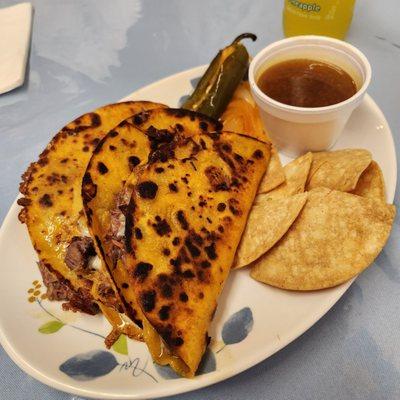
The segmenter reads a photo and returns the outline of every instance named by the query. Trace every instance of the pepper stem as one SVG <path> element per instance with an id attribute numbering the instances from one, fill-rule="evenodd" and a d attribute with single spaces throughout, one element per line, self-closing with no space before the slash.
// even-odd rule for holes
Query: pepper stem
<path id="1" fill-rule="evenodd" d="M 242 39 L 246 39 L 248 38 L 252 40 L 252 41 L 256 41 L 257 40 L 257 36 L 255 34 L 251 33 L 244 33 L 238 36 L 233 40 L 232 45 L 236 44 L 242 40 Z"/>

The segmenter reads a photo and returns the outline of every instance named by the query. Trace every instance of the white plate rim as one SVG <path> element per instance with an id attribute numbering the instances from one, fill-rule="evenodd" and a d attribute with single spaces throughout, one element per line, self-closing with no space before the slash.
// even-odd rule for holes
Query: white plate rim
<path id="1" fill-rule="evenodd" d="M 344 294 L 356 278 L 353 279 L 337 287 L 337 297 L 335 297 L 326 305 L 317 318 L 315 318 L 315 313 L 310 315 L 308 319 L 303 320 L 302 328 L 295 333 L 291 335 L 271 352 L 266 355 L 262 353 L 253 353 L 256 355 L 242 364 L 238 367 L 231 369 L 216 370 L 212 374 L 208 374 L 197 377 L 196 380 L 185 380 L 189 385 L 182 384 L 181 389 L 177 390 L 173 387 L 164 390 L 161 386 L 158 390 L 153 390 L 145 397 L 132 394 L 111 393 L 106 393 L 78 388 L 65 382 L 50 378 L 44 373 L 32 367 L 22 354 L 17 353 L 9 342 L 0 325 L 0 343 L 13 361 L 25 372 L 44 384 L 70 394 L 97 399 L 145 399 L 158 398 L 185 393 L 209 386 L 216 383 L 221 382 L 238 374 L 254 366 L 267 359 L 285 347 L 303 334 L 320 320 L 336 303 Z M 392 132 L 388 123 L 382 111 L 372 98 L 367 93 L 363 101 L 367 101 L 379 117 L 390 135 L 388 135 L 391 151 L 388 155 L 395 167 L 394 174 L 394 184 L 387 193 L 389 203 L 393 203 L 397 181 L 397 162 L 395 146 Z M 120 102 L 129 100 L 136 97 L 140 92 L 149 90 L 169 80 L 178 79 L 186 75 L 195 76 L 200 76 L 207 66 L 205 65 L 189 69 L 170 75 L 136 90 L 131 94 L 120 100 Z M 18 212 L 17 198 L 12 205 L 9 210 L 0 229 L 0 243 L 3 239 L 3 236 L 8 226 L 15 223 L 14 219 Z"/>

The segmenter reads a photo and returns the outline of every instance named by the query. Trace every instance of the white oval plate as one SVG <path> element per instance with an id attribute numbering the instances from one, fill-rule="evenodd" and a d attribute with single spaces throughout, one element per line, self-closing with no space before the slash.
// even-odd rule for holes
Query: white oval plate
<path id="1" fill-rule="evenodd" d="M 29 303 L 27 291 L 35 280 L 41 281 L 35 262 L 37 258 L 32 248 L 25 226 L 21 225 L 17 218 L 19 207 L 14 203 L 7 216 L 0 232 L 0 254 L 1 258 L 0 279 L 2 286 L 0 293 L 0 340 L 10 357 L 26 372 L 42 382 L 58 389 L 85 397 L 116 399 L 143 399 L 161 397 L 197 389 L 223 380 L 251 367 L 270 356 L 298 337 L 315 323 L 328 311 L 350 286 L 351 282 L 326 290 L 306 293 L 283 291 L 257 282 L 251 279 L 246 269 L 232 272 L 224 290 L 210 332 L 212 340 L 203 369 L 203 374 L 193 379 L 171 379 L 170 370 L 155 368 L 144 344 L 131 341 L 107 352 L 101 338 L 109 332 L 109 325 L 101 315 L 93 317 L 62 311 L 59 303 L 44 301 Z M 342 137 L 334 148 L 346 148 L 353 147 L 369 149 L 381 167 L 386 180 L 388 201 L 393 202 L 396 182 L 396 157 L 391 131 L 381 111 L 370 97 L 366 96 L 364 102 L 353 114 Z M 137 91 L 125 99 L 150 100 L 177 106 L 181 97 L 192 91 L 192 80 L 201 76 L 205 67 L 198 67 L 166 78 Z"/>

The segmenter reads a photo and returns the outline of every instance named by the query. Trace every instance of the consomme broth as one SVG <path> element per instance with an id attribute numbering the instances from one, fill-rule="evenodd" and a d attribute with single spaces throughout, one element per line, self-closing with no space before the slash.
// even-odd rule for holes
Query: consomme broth
<path id="1" fill-rule="evenodd" d="M 273 99 L 277 101 L 288 105 L 300 107 L 321 107 L 336 104 L 346 100 L 354 95 L 357 91 L 357 86 L 354 80 L 346 71 L 335 65 L 309 59 L 292 59 L 275 64 L 267 68 L 260 76 L 257 83 L 262 92 Z"/>

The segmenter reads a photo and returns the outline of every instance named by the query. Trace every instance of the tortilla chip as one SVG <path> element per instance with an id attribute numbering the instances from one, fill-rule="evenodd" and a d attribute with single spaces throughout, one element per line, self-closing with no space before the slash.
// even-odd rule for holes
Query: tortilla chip
<path id="1" fill-rule="evenodd" d="M 385 186 L 383 175 L 381 170 L 378 164 L 373 160 L 368 167 L 364 171 L 360 177 L 356 187 L 351 193 L 364 197 L 375 199 L 386 203 Z"/>
<path id="2" fill-rule="evenodd" d="M 285 175 L 284 170 L 281 163 L 277 149 L 272 144 L 271 151 L 271 155 L 267 170 L 259 186 L 258 193 L 266 193 L 277 187 L 285 182 Z"/>
<path id="3" fill-rule="evenodd" d="M 325 187 L 334 190 L 349 192 L 355 189 L 361 174 L 368 166 L 372 160 L 370 151 L 359 149 L 346 149 L 337 151 L 313 153 L 313 161 L 311 167 L 309 176 L 306 187 L 307 191 L 319 187 Z"/>
<path id="4" fill-rule="evenodd" d="M 286 181 L 276 188 L 271 191 L 267 193 L 268 197 L 272 199 L 285 198 L 299 193 L 303 193 L 310 169 L 312 161 L 312 154 L 310 152 L 292 161 L 284 166 L 284 170 Z"/>
<path id="5" fill-rule="evenodd" d="M 395 207 L 370 199 L 346 193 L 330 190 L 323 187 L 309 191 L 308 200 L 301 213 L 283 238 L 270 251 L 255 262 L 251 275 L 256 280 L 281 288 L 292 290 L 316 290 L 335 286 L 344 282 L 357 275 L 371 264 L 383 248 L 389 236 L 395 214 Z"/>
<path id="6" fill-rule="evenodd" d="M 270 199 L 267 194 L 258 195 L 257 202 L 251 209 L 246 227 L 236 254 L 233 268 L 240 268 L 249 264 L 264 254 L 276 244 L 288 230 L 299 214 L 307 200 L 307 193 L 302 193 L 285 198 Z"/>

